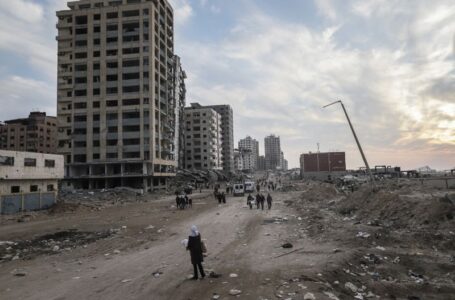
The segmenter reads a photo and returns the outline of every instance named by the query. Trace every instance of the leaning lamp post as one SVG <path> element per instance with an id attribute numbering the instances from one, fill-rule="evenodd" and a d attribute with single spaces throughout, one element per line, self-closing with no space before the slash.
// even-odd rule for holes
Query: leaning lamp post
<path id="1" fill-rule="evenodd" d="M 335 104 L 340 103 L 348 122 L 353 135 L 357 145 L 360 152 L 365 165 L 371 181 L 372 185 L 374 186 L 375 181 L 367 160 L 362 148 L 350 119 L 343 103 L 341 100 L 339 100 L 322 107 L 325 108 Z"/>

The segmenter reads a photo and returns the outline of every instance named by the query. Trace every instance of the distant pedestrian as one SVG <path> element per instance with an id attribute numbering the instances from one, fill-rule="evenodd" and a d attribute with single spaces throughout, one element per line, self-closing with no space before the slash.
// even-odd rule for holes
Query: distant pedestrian
<path id="1" fill-rule="evenodd" d="M 222 202 L 222 194 L 220 193 L 217 194 L 218 203 L 221 204 Z"/>
<path id="2" fill-rule="evenodd" d="M 272 195 L 271 197 L 270 193 L 268 193 L 267 200 L 268 211 L 269 210 L 270 210 L 272 206 Z"/>
<path id="3" fill-rule="evenodd" d="M 250 210 L 253 208 L 253 204 L 254 198 L 250 193 L 249 196 L 247 198 L 247 205 L 249 206 Z"/>
<path id="4" fill-rule="evenodd" d="M 178 210 L 180 206 L 180 197 L 178 194 L 176 197 L 176 206 Z"/>
<path id="5" fill-rule="evenodd" d="M 188 207 L 191 208 L 192 208 L 192 198 L 188 198 Z"/>
<path id="6" fill-rule="evenodd" d="M 260 197 L 260 205 L 262 210 L 264 210 L 264 208 L 265 196 L 261 194 Z"/>
<path id="7" fill-rule="evenodd" d="M 222 202 L 225 204 L 226 202 L 226 196 L 224 192 L 221 193 Z"/>
<path id="8" fill-rule="evenodd" d="M 261 188 L 260 184 L 257 184 L 256 189 L 259 194 Z"/>
<path id="9" fill-rule="evenodd" d="M 198 280 L 198 268 L 202 279 L 206 276 L 202 265 L 203 259 L 203 248 L 202 243 L 201 236 L 196 226 L 194 224 L 191 228 L 191 232 L 188 241 L 187 250 L 190 250 L 191 262 L 193 264 L 194 274 L 192 278 L 194 280 Z"/>
<path id="10" fill-rule="evenodd" d="M 259 193 L 256 195 L 256 204 L 258 210 L 260 206 L 261 197 Z"/>

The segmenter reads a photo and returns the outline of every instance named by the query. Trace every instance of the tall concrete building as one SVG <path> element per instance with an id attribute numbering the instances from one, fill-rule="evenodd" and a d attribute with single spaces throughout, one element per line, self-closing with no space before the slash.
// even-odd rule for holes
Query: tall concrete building
<path id="1" fill-rule="evenodd" d="M 256 170 L 257 168 L 258 159 L 259 155 L 259 142 L 249 136 L 245 138 L 240 140 L 238 145 L 239 151 L 244 152 L 248 155 L 244 155 L 244 169 L 251 170 Z"/>
<path id="2" fill-rule="evenodd" d="M 265 156 L 259 156 L 258 159 L 258 163 L 257 170 L 262 171 L 266 170 L 266 165 Z"/>
<path id="3" fill-rule="evenodd" d="M 265 155 L 266 169 L 269 170 L 276 170 L 276 169 L 281 167 L 281 153 L 280 136 L 271 135 L 266 137 L 265 137 L 264 141 L 265 149 Z"/>
<path id="4" fill-rule="evenodd" d="M 7 150 L 45 153 L 57 153 L 57 118 L 52 116 L 47 116 L 45 112 L 31 112 L 28 118 L 23 118 L 5 121 L 3 125 L 0 128 L 0 149 Z"/>
<path id="5" fill-rule="evenodd" d="M 175 176 L 176 160 L 175 133 L 176 123 L 175 79 L 174 28 L 173 10 L 167 0 L 81 0 L 67 3 L 69 9 L 57 12 L 58 22 L 58 90 L 57 99 L 59 152 L 65 156 L 65 173 L 69 188 L 109 188 L 117 186 L 128 186 L 147 190 L 164 187 L 169 177 Z"/>
<path id="6" fill-rule="evenodd" d="M 175 56 L 174 64 L 174 70 L 175 74 L 174 79 L 174 84 L 175 90 L 174 92 L 176 104 L 175 107 L 175 126 L 176 130 L 174 144 L 175 142 L 176 147 L 175 151 L 177 164 L 179 168 L 184 168 L 185 142 L 185 129 L 184 114 L 184 110 L 186 103 L 186 90 L 185 79 L 187 78 L 186 73 L 183 69 L 180 61 L 180 57 Z"/>
<path id="7" fill-rule="evenodd" d="M 230 105 L 214 105 L 212 106 L 205 106 L 213 109 L 221 115 L 221 128 L 222 142 L 223 170 L 225 173 L 229 173 L 234 172 L 234 130 L 233 111 Z"/>
<path id="8" fill-rule="evenodd" d="M 207 107 L 203 107 L 196 103 L 192 103 L 190 107 L 185 108 L 185 157 L 185 169 L 212 170 L 222 170 L 221 124 L 221 116 L 214 110 Z"/>

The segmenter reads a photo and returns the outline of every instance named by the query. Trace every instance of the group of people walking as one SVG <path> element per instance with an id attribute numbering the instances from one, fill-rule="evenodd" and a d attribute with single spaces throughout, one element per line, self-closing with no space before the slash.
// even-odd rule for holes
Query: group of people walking
<path id="1" fill-rule="evenodd" d="M 264 207 L 266 201 L 268 210 L 270 210 L 272 206 L 272 201 L 273 201 L 272 197 L 269 192 L 266 198 L 262 193 L 258 192 L 256 196 L 254 197 L 250 194 L 248 195 L 247 200 L 247 204 L 251 210 L 252 208 L 253 210 L 253 206 L 256 205 L 256 208 L 264 210 Z"/>
<path id="2" fill-rule="evenodd" d="M 193 266 L 193 276 L 191 279 L 195 280 L 199 279 L 199 274 L 201 279 L 204 279 L 206 275 L 202 263 L 204 259 L 204 254 L 207 250 L 198 228 L 194 225 L 190 228 L 190 233 L 186 245 L 186 249 L 190 252 L 191 262 Z M 265 202 L 267 205 L 267 209 L 271 210 L 273 200 L 269 191 L 266 198 L 260 191 L 261 184 L 270 190 L 275 190 L 276 186 L 274 183 L 263 182 L 257 185 L 257 193 L 255 197 L 250 193 L 247 198 L 247 204 L 251 210 L 255 205 L 258 210 L 260 209 L 264 210 Z M 226 194 L 232 193 L 232 188 L 228 186 L 226 189 L 226 193 L 220 191 L 220 185 L 214 185 L 214 195 L 219 204 L 226 203 Z M 192 206 L 192 200 L 186 195 L 177 195 L 176 202 L 177 200 L 177 207 L 181 209 Z"/>
<path id="3" fill-rule="evenodd" d="M 177 195 L 176 198 L 176 207 L 179 209 L 183 210 L 188 207 L 188 208 L 192 208 L 192 199 L 186 194 L 182 195 Z"/>

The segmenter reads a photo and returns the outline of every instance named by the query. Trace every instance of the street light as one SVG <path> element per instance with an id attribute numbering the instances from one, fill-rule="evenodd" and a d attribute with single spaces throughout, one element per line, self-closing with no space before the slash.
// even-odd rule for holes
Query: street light
<path id="1" fill-rule="evenodd" d="M 344 112 L 352 132 L 363 160 L 367 169 L 368 173 L 370 177 L 371 183 L 372 181 L 373 187 L 375 181 L 363 150 L 359 141 L 356 134 L 347 112 L 343 103 L 341 100 L 337 100 L 339 101 L 336 101 L 327 105 L 323 106 L 323 108 L 339 103 L 340 103 L 342 108 Z"/>

